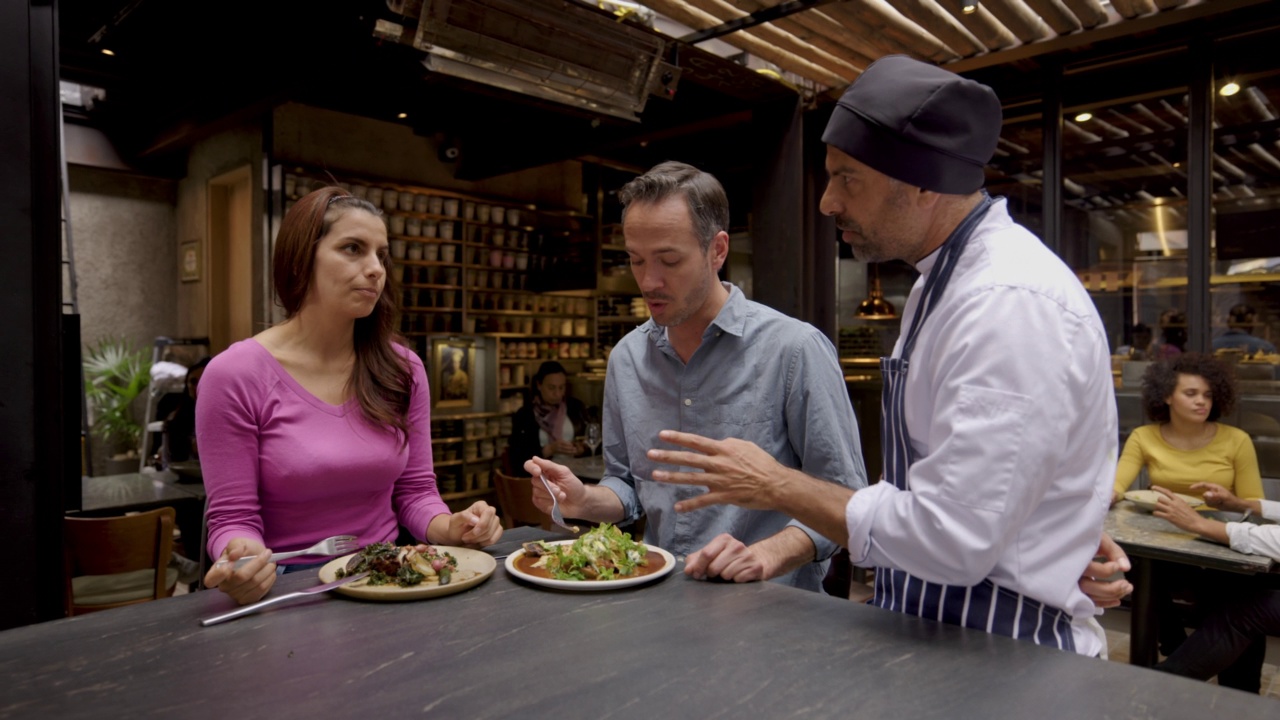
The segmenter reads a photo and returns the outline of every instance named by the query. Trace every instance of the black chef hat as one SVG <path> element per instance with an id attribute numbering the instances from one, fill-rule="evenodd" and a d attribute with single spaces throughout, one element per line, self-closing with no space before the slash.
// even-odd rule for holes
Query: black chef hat
<path id="1" fill-rule="evenodd" d="M 842 96 L 824 131 L 823 141 L 884 174 L 917 187 L 948 194 L 968 194 L 979 190 L 985 181 L 983 169 L 994 153 L 1002 122 L 1001 105 L 993 89 L 933 65 L 899 55 L 886 56 L 870 65 Z"/>

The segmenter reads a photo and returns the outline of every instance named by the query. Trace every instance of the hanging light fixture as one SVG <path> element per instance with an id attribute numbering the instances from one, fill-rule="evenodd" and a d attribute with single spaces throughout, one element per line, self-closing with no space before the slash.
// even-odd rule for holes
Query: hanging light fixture
<path id="1" fill-rule="evenodd" d="M 896 311 L 893 305 L 884 299 L 883 293 L 879 276 L 877 263 L 869 263 L 869 296 L 861 302 L 855 312 L 856 316 L 863 319 L 884 320 L 897 318 Z"/>

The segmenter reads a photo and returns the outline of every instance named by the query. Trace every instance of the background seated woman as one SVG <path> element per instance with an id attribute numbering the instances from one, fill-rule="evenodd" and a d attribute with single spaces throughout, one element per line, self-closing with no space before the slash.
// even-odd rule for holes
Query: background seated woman
<path id="1" fill-rule="evenodd" d="M 1119 501 L 1143 468 L 1147 469 L 1151 483 L 1178 493 L 1191 494 L 1193 484 L 1208 482 L 1224 487 L 1245 500 L 1262 499 L 1263 491 L 1256 451 L 1249 436 L 1241 430 L 1216 422 L 1222 415 L 1231 412 L 1236 395 L 1233 375 L 1228 367 L 1212 356 L 1193 353 L 1187 353 L 1170 360 L 1153 363 L 1145 372 L 1142 385 L 1142 399 L 1145 412 L 1151 423 L 1138 428 L 1129 436 L 1118 464 L 1112 502 Z"/>
<path id="2" fill-rule="evenodd" d="M 561 461 L 584 454 L 585 445 L 574 440 L 584 432 L 585 410 L 582 402 L 567 395 L 567 372 L 558 361 L 543 362 L 531 381 L 531 402 L 518 410 L 513 417 L 512 432 L 509 442 L 509 459 L 511 468 L 523 468 L 525 462 L 534 456 Z"/>

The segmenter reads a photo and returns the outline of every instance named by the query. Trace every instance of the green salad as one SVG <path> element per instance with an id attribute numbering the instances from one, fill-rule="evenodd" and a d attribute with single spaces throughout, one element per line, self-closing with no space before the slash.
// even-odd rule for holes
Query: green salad
<path id="1" fill-rule="evenodd" d="M 604 523 L 582 535 L 571 544 L 550 544 L 543 541 L 525 543 L 523 547 L 527 555 L 539 558 L 532 566 L 545 569 L 554 579 L 583 581 L 592 580 L 611 580 L 636 574 L 638 567 L 646 566 L 648 551 L 646 546 L 633 540 L 629 534 L 608 523 Z"/>

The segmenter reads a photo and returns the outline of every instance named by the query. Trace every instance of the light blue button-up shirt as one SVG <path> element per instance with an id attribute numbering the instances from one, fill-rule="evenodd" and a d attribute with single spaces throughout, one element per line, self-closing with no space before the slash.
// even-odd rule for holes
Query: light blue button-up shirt
<path id="1" fill-rule="evenodd" d="M 817 328 L 747 299 L 735 286 L 725 284 L 731 294 L 686 365 L 668 341 L 666 331 L 650 320 L 622 339 L 610 356 L 605 387 L 603 424 L 605 475 L 600 484 L 617 493 L 629 521 L 646 514 L 646 540 L 682 557 L 700 549 L 721 533 L 728 533 L 748 545 L 772 536 L 793 524 L 813 539 L 819 559 L 775 580 L 809 590 L 819 590 L 836 543 L 780 513 L 720 505 L 686 513 L 675 513 L 675 502 L 706 492 L 702 487 L 659 484 L 650 478 L 657 465 L 645 453 L 654 447 L 675 447 L 657 440 L 660 430 L 671 429 L 719 439 L 735 437 L 754 442 L 784 465 L 857 489 L 867 486 L 855 417 L 834 347 Z"/>

